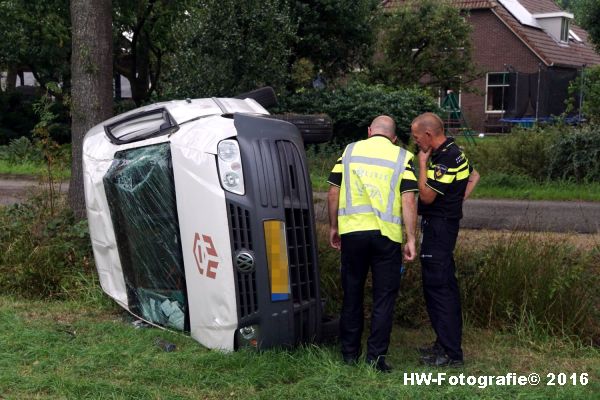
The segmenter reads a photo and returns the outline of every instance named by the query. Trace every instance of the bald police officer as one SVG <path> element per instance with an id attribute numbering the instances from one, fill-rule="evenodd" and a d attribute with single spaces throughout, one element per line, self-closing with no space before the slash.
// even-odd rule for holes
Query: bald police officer
<path id="1" fill-rule="evenodd" d="M 479 180 L 479 175 L 469 163 L 464 154 L 451 137 L 446 137 L 442 120 L 434 113 L 423 113 L 412 122 L 411 129 L 412 136 L 420 150 L 418 156 L 419 168 L 418 181 L 419 195 L 418 212 L 421 216 L 422 240 L 420 254 L 423 288 L 427 309 L 436 338 L 432 346 L 421 348 L 422 360 L 426 364 L 438 366 L 458 366 L 463 364 L 462 337 L 462 319 L 459 290 L 455 273 L 455 265 L 453 254 L 459 229 L 459 222 L 462 217 L 462 203 L 470 194 Z"/>
<path id="2" fill-rule="evenodd" d="M 413 166 L 413 154 L 396 145 L 395 123 L 391 117 L 379 116 L 373 120 L 368 130 L 368 139 L 349 144 L 330 174 L 328 200 L 331 246 L 341 250 L 341 277 L 344 294 L 340 320 L 340 339 L 343 358 L 346 363 L 356 363 L 361 353 L 361 339 L 364 321 L 363 298 L 365 281 L 370 267 L 372 275 L 373 303 L 370 334 L 367 343 L 366 361 L 378 371 L 388 372 L 392 369 L 385 361 L 391 334 L 394 304 L 398 293 L 402 266 L 402 220 L 404 224 L 407 240 L 403 251 L 405 261 L 415 260 L 416 199 L 417 184 Z"/>

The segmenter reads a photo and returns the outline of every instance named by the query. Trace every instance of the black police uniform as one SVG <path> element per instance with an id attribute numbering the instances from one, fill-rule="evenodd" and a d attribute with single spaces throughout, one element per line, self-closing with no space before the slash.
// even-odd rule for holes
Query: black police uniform
<path id="1" fill-rule="evenodd" d="M 428 166 L 427 186 L 437 193 L 435 200 L 430 204 L 425 204 L 419 201 L 418 212 L 421 216 L 422 240 L 420 254 L 424 295 L 428 312 L 432 326 L 437 336 L 436 345 L 444 349 L 448 357 L 453 360 L 463 360 L 463 354 L 461 346 L 462 332 L 462 319 L 459 288 L 455 274 L 455 263 L 453 255 L 459 229 L 459 222 L 462 217 L 462 205 L 470 173 L 473 169 L 453 138 L 449 137 L 431 156 Z"/>

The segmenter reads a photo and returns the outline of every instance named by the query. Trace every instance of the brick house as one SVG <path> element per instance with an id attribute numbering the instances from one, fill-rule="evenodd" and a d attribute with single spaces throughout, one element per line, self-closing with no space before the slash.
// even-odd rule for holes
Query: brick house
<path id="1" fill-rule="evenodd" d="M 552 0 L 453 0 L 456 6 L 465 11 L 472 26 L 473 61 L 482 73 L 482 78 L 470 83 L 470 87 L 476 89 L 475 93 L 461 93 L 459 97 L 460 108 L 469 126 L 478 131 L 490 131 L 505 126 L 499 119 L 507 120 L 511 117 L 545 117 L 563 112 L 569 81 L 578 76 L 584 67 L 600 64 L 600 56 L 589 42 L 587 33 L 572 22 L 573 15 L 563 10 Z M 394 10 L 403 0 L 389 0 L 382 3 L 385 9 Z"/>

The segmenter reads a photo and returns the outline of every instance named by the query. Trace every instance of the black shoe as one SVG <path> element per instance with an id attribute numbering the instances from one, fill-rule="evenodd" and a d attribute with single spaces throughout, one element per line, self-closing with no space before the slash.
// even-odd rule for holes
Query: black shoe
<path id="1" fill-rule="evenodd" d="M 436 342 L 433 342 L 430 346 L 426 346 L 420 347 L 417 348 L 421 356 L 428 356 L 433 355 L 444 354 L 444 350 L 440 344 Z"/>
<path id="2" fill-rule="evenodd" d="M 343 360 L 344 364 L 354 366 L 352 365 L 357 365 L 359 361 L 359 355 L 352 356 L 350 355 L 343 355 Z"/>
<path id="3" fill-rule="evenodd" d="M 441 367 L 461 367 L 464 365 L 464 361 L 460 359 L 451 359 L 448 355 L 444 354 L 434 354 L 430 355 L 421 357 L 421 361 L 425 364 L 430 366 Z"/>
<path id="4" fill-rule="evenodd" d="M 377 360 L 379 361 L 370 360 L 366 360 L 367 364 L 371 367 L 375 369 L 377 371 L 383 373 L 391 373 L 391 372 L 393 368 L 389 365 L 382 359 Z"/>

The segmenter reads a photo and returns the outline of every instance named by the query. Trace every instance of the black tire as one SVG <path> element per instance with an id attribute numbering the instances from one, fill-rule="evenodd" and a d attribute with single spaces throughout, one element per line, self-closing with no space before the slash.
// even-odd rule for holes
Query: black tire
<path id="1" fill-rule="evenodd" d="M 283 120 L 294 124 L 299 130 L 303 138 L 305 144 L 312 144 L 323 143 L 329 141 L 333 134 L 333 127 L 331 118 L 324 114 L 307 115 L 295 114 L 276 114 L 270 116 L 273 118 Z"/>
<path id="2" fill-rule="evenodd" d="M 261 88 L 249 92 L 243 93 L 234 97 L 238 99 L 243 99 L 250 98 L 256 101 L 262 106 L 266 108 L 274 106 L 278 104 L 276 95 L 273 88 L 269 86 Z"/>

